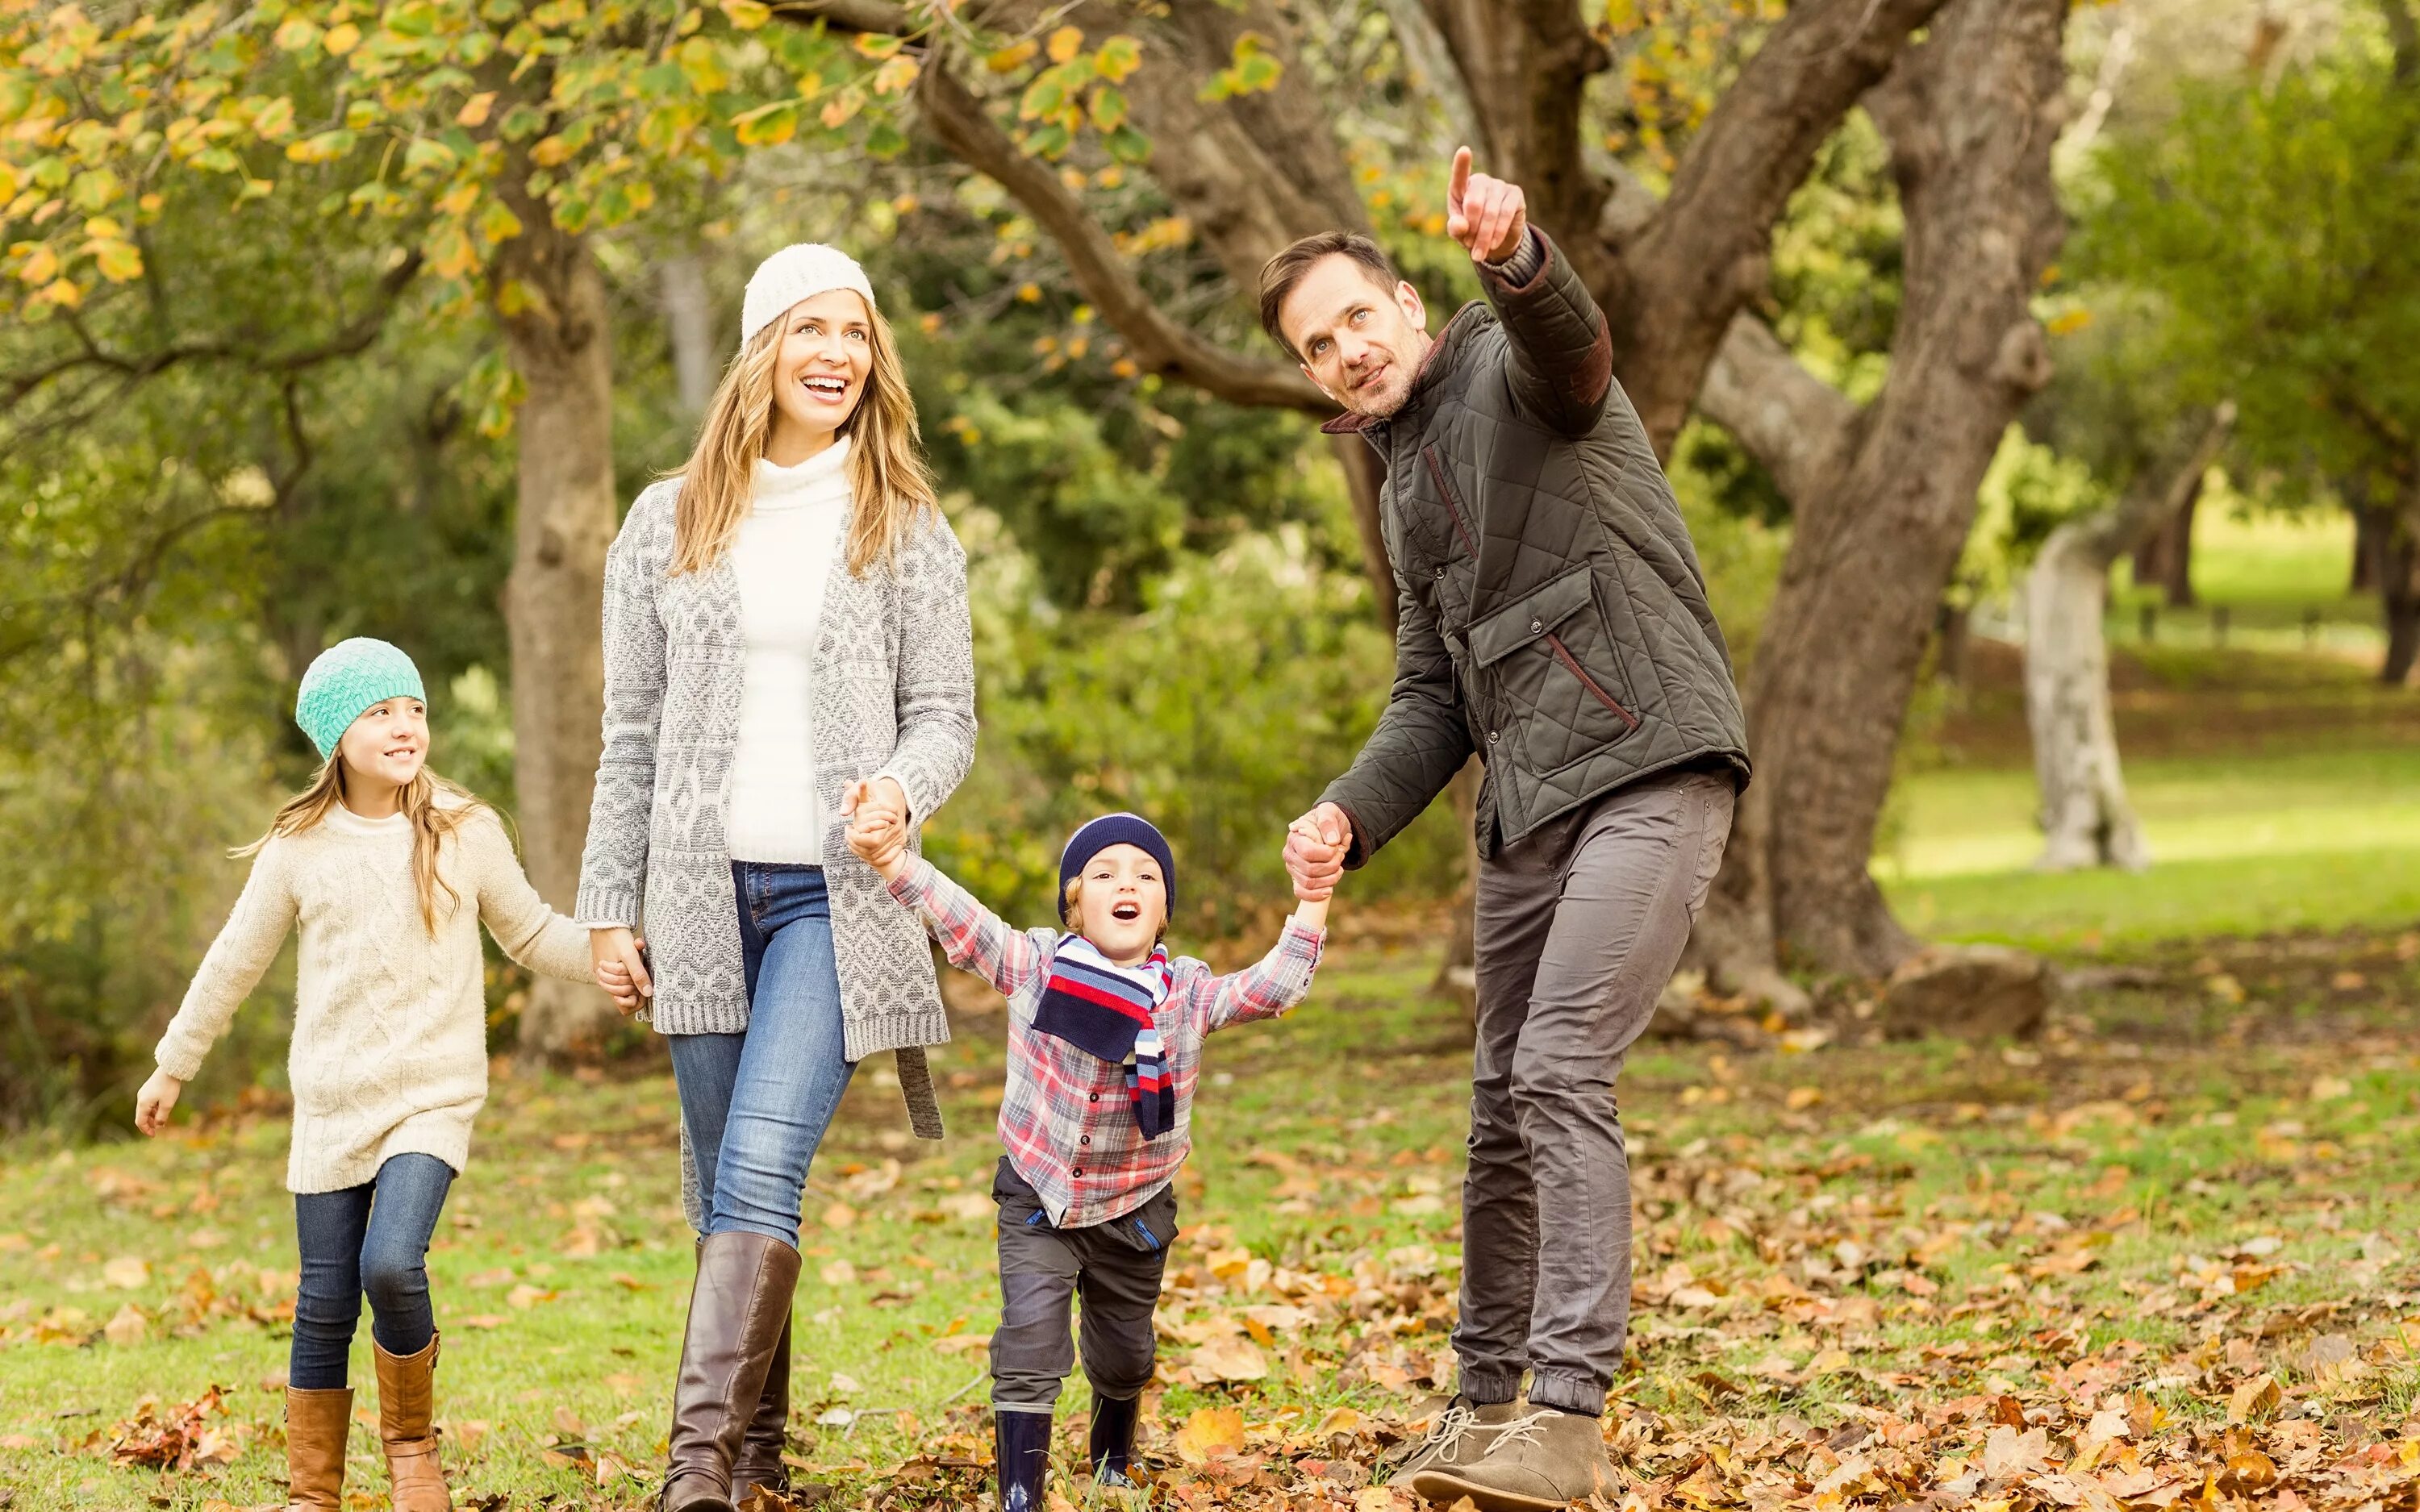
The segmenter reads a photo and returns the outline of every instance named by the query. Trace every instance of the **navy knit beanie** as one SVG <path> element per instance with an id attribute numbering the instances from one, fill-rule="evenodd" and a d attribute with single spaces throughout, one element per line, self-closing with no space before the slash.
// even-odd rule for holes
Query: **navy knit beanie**
<path id="1" fill-rule="evenodd" d="M 1141 849 L 1160 864 L 1169 913 L 1172 918 L 1178 897 L 1172 855 L 1164 835 L 1148 821 L 1131 812 L 1121 811 L 1100 816 L 1079 826 L 1065 845 L 1059 868 L 1059 906 L 1063 924 L 1068 920 L 1067 886 L 1094 857 L 1113 844 L 1130 844 Z"/>

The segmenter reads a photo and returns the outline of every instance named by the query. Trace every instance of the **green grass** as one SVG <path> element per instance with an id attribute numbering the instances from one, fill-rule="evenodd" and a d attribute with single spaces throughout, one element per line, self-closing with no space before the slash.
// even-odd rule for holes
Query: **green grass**
<path id="1" fill-rule="evenodd" d="M 2087 995 L 2039 1050 L 1863 1043 L 1851 1019 L 1833 1046 L 1803 1056 L 1649 1042 L 1622 1081 L 1641 1209 L 1635 1376 L 1616 1420 L 1672 1438 L 1738 1417 L 1829 1425 L 2004 1390 L 2033 1400 L 2071 1363 L 2140 1343 L 2133 1372 L 2188 1422 L 2215 1421 L 2183 1353 L 2216 1332 L 2255 1339 L 2300 1404 L 2363 1403 L 2390 1424 L 2412 1395 L 2408 1351 L 2349 1382 L 2299 1379 L 2285 1362 L 2318 1324 L 2366 1342 L 2420 1302 L 2409 1247 L 2420 1223 L 2420 1046 L 2408 1028 L 2420 976 L 2383 941 L 2314 963 L 2285 955 L 2228 959 L 2244 1000 L 2211 995 L 2191 972 Z M 1262 1444 L 1295 1442 L 1339 1406 L 1368 1414 L 1314 1459 L 1297 1446 L 1280 1475 L 1349 1488 L 1437 1369 L 1454 1277 L 1468 1050 L 1457 1011 L 1422 994 L 1431 961 L 1343 947 L 1304 1011 L 1215 1041 L 1163 1318 L 1163 1391 L 1149 1402 L 1155 1457 L 1174 1470 L 1166 1433 L 1203 1406 L 1235 1405 Z M 0 1481 L 39 1508 L 273 1504 L 282 1466 L 276 1391 L 293 1263 L 281 1118 L 257 1114 L 183 1127 L 168 1139 L 70 1150 L 24 1140 L 0 1148 Z M 637 1508 L 659 1457 L 690 1256 L 677 1208 L 670 1087 L 657 1079 L 500 1083 L 430 1263 L 446 1345 L 439 1394 L 458 1497 Z M 845 1105 L 808 1201 L 793 1447 L 858 1505 L 915 1454 L 980 1455 L 983 1356 L 946 1343 L 987 1331 L 996 1313 L 987 1209 L 998 1018 L 974 1016 L 938 1061 L 954 1133 L 940 1148 L 908 1145 L 892 1089 L 869 1066 Z M 241 1447 L 229 1464 L 167 1474 L 110 1464 L 111 1430 L 147 1399 L 180 1404 L 221 1383 Z M 1262 1340 L 1267 1378 L 1241 1387 L 1192 1383 L 1189 1336 L 1259 1328 L 1247 1307 L 1300 1305 Z M 925 1505 L 970 1505 L 976 1472 L 942 1467 Z M 355 1434 L 353 1486 L 383 1497 L 367 1434 Z M 1239 1486 L 1198 1505 L 1275 1506 Z M 2220 1295 L 2221 1274 L 2266 1281 L 2251 1297 Z M 140 1318 L 142 1337 L 111 1343 L 112 1318 Z M 2368 973 L 2357 994 L 2328 974 L 2350 964 Z M 1665 1449 L 1632 1446 L 1644 1474 Z M 2225 1258 L 2256 1239 L 2259 1263 Z"/>
<path id="2" fill-rule="evenodd" d="M 2166 607 L 2160 590 L 2133 584 L 2128 562 L 2120 562 L 2113 578 L 2109 633 L 2113 643 L 2139 644 L 2142 607 L 2155 605 L 2157 642 L 2172 645 L 2210 645 L 2217 640 L 2215 609 L 2226 609 L 2227 645 L 2278 651 L 2310 651 L 2374 661 L 2383 648 L 2377 595 L 2349 592 L 2353 546 L 2351 525 L 2342 513 L 2250 517 L 2229 509 L 2204 509 L 2196 515 L 2191 572 L 2197 606 L 2180 609 Z"/>

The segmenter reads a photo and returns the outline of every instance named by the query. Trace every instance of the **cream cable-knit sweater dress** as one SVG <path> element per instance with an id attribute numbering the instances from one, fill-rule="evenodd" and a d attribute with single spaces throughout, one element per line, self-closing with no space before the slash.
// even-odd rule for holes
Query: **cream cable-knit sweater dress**
<path id="1" fill-rule="evenodd" d="M 588 931 L 552 911 L 528 883 L 501 820 L 484 808 L 463 822 L 441 852 L 441 873 L 460 898 L 431 937 L 424 923 L 411 870 L 411 833 L 403 815 L 369 821 L 338 807 L 316 829 L 270 841 L 256 856 L 248 882 L 154 1054 L 168 1074 L 189 1080 L 277 954 L 291 925 L 302 926 L 289 1077 L 295 1103 L 287 1187 L 298 1194 L 334 1191 L 371 1181 L 387 1157 L 405 1152 L 428 1153 L 460 1173 L 467 1161 L 473 1124 L 488 1090 L 480 919 L 512 958 L 535 971 L 568 980 L 591 980 Z"/>

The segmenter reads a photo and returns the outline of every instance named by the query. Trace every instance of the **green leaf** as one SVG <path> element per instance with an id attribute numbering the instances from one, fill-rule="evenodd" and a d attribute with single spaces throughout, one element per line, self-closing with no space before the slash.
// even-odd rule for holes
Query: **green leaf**
<path id="1" fill-rule="evenodd" d="M 1122 162 L 1132 164 L 1140 164 L 1147 161 L 1151 153 L 1151 144 L 1148 137 L 1128 124 L 1121 126 L 1106 137 L 1105 146 L 1113 158 Z"/>
<path id="2" fill-rule="evenodd" d="M 864 145 L 866 152 L 879 159 L 888 160 L 894 158 L 908 147 L 908 139 L 889 118 L 877 120 L 868 134 Z"/>
<path id="3" fill-rule="evenodd" d="M 1113 86 L 1105 85 L 1094 90 L 1090 101 L 1090 116 L 1094 128 L 1105 134 L 1114 132 L 1126 122 L 1128 112 L 1128 102 L 1124 93 Z"/>
<path id="4" fill-rule="evenodd" d="M 1054 161 L 1065 153 L 1072 144 L 1072 135 L 1064 126 L 1054 123 L 1040 127 L 1028 134 L 1023 144 L 1028 154 Z"/>

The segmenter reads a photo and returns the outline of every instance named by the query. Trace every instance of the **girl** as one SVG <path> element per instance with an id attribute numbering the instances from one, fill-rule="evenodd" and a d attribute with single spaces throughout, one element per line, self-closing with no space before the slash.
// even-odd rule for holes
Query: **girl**
<path id="1" fill-rule="evenodd" d="M 432 1429 L 432 1373 L 439 1348 L 424 1264 L 449 1182 L 461 1171 L 488 1086 L 480 919 L 517 962 L 551 976 L 584 980 L 592 974 L 585 932 L 549 908 L 526 881 L 498 814 L 426 769 L 429 737 L 421 678 L 408 656 L 383 641 L 353 638 L 322 652 L 302 677 L 295 718 L 324 760 L 316 780 L 279 810 L 265 838 L 238 854 L 256 857 L 247 884 L 156 1050 L 158 1068 L 137 1094 L 136 1125 L 147 1135 L 163 1130 L 183 1087 L 300 920 L 302 935 L 289 1076 L 296 1107 L 287 1183 L 294 1193 L 301 1263 L 287 1386 L 288 1512 L 330 1512 L 339 1507 L 351 1400 L 347 1364 L 365 1293 L 372 1309 L 380 1431 L 397 1512 L 443 1512 L 451 1505 Z"/>
<path id="2" fill-rule="evenodd" d="M 608 558 L 605 587 L 606 713 L 577 917 L 590 927 L 598 980 L 631 1010 L 645 999 L 675 1065 L 701 1245 L 675 1398 L 663 1512 L 723 1512 L 760 1487 L 781 1491 L 799 1206 L 810 1164 L 859 1060 L 892 1050 L 917 1134 L 941 1133 L 921 1047 L 948 1039 L 934 965 L 918 923 L 841 841 L 842 795 L 867 784 L 888 811 L 920 824 L 951 794 L 972 762 L 974 685 L 964 555 L 936 502 L 898 351 L 860 266 L 830 246 L 802 243 L 774 254 L 749 280 L 738 353 L 724 375 L 683 473 L 651 486 L 633 505 Z M 632 932 L 644 912 L 652 955 L 643 958 Z"/>

